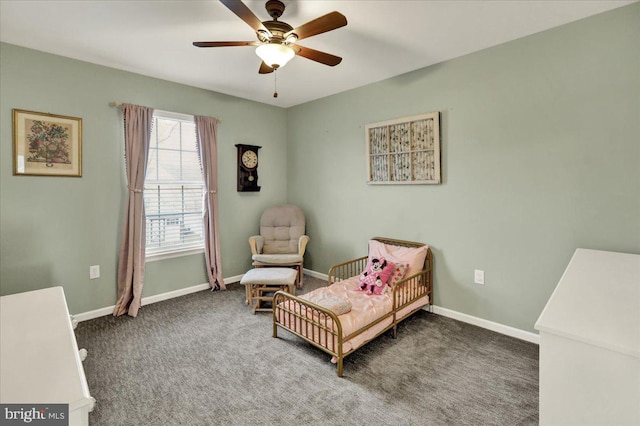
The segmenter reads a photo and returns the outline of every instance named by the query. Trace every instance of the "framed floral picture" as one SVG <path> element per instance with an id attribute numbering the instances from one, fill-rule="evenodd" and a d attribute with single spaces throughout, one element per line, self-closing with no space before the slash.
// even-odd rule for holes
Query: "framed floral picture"
<path id="1" fill-rule="evenodd" d="M 366 133 L 367 169 L 368 173 L 367 184 L 441 184 L 440 161 L 440 144 L 439 111 L 425 114 L 365 125 Z"/>
<path id="2" fill-rule="evenodd" d="M 14 175 L 64 176 L 71 177 L 82 177 L 82 119 L 80 118 L 29 111 L 13 109 Z"/>

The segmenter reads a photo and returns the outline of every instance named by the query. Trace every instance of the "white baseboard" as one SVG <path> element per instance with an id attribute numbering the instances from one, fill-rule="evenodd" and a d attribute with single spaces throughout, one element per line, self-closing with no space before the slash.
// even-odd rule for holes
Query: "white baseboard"
<path id="1" fill-rule="evenodd" d="M 75 318 L 79 322 L 81 322 L 89 320 L 108 315 L 113 313 L 115 306 L 116 305 L 112 305 L 107 307 L 101 308 L 94 310 L 77 314 L 72 314 L 73 318 Z"/>
<path id="2" fill-rule="evenodd" d="M 432 308 L 432 312 L 436 314 L 474 325 L 512 337 L 527 341 L 531 343 L 538 344 L 540 339 L 538 334 L 522 330 L 512 327 L 473 316 L 449 309 L 433 305 Z"/>
<path id="3" fill-rule="evenodd" d="M 527 341 L 532 343 L 539 344 L 539 335 L 535 333 L 529 332 L 487 320 L 445 308 L 433 305 L 431 311 L 435 314 L 443 316 L 481 327 L 493 331 L 512 337 Z M 304 273 L 313 277 L 326 280 L 328 279 L 328 275 L 306 269 L 304 269 Z M 423 308 L 426 310 L 429 308 Z"/>
<path id="4" fill-rule="evenodd" d="M 242 278 L 244 274 L 240 274 L 232 277 L 226 278 L 224 279 L 225 285 L 228 284 L 239 283 Z"/>
<path id="5" fill-rule="evenodd" d="M 509 336 L 530 342 L 538 345 L 540 339 L 538 334 L 526 331 L 470 315 L 439 306 L 433 305 L 431 310 L 435 314 L 443 316 L 474 325 Z M 142 306 L 201 291 L 209 288 L 209 283 L 202 284 L 142 298 Z M 75 319 L 80 322 L 112 314 L 115 307 L 115 305 L 74 315 Z M 304 273 L 312 277 L 325 280 L 328 280 L 328 275 L 304 268 Z M 225 284 L 229 284 L 239 282 L 243 275 L 237 275 L 225 279 Z"/>
<path id="6" fill-rule="evenodd" d="M 303 273 L 315 278 L 326 280 L 328 280 L 328 276 L 329 275 L 318 272 L 304 268 L 303 271 Z"/>
<path id="7" fill-rule="evenodd" d="M 182 296 L 200 291 L 206 290 L 210 288 L 209 283 L 204 283 L 193 286 L 142 298 L 141 302 L 142 306 Z M 107 307 L 102 308 L 82 313 L 72 315 L 76 320 L 80 322 L 112 314 L 116 305 L 112 305 Z M 225 284 L 229 284 L 240 281 L 243 275 L 239 275 L 223 279 L 225 280 Z"/>

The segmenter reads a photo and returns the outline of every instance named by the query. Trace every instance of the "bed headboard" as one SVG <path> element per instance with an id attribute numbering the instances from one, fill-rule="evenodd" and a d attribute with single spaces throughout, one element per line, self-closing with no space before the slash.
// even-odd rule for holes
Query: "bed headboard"
<path id="1" fill-rule="evenodd" d="M 408 241 L 395 239 L 384 237 L 373 237 L 370 239 L 386 244 L 404 247 L 416 248 L 425 246 L 426 244 L 419 242 Z M 425 258 L 424 269 L 431 271 L 433 263 L 432 262 L 432 253 L 430 247 L 427 251 L 427 254 Z"/>

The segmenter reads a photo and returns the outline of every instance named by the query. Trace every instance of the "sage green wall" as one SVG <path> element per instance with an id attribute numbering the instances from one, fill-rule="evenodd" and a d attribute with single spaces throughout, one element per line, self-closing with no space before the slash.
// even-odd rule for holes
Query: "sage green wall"
<path id="1" fill-rule="evenodd" d="M 334 263 L 365 254 L 367 239 L 376 235 L 427 242 L 435 253 L 435 303 L 442 307 L 530 331 L 576 248 L 580 247 L 625 252 L 640 253 L 640 6 L 636 4 L 374 84 L 288 109 L 289 173 L 289 200 L 307 211 L 310 240 L 307 267 L 324 273 Z M 364 124 L 432 111 L 441 111 L 443 184 L 439 185 L 369 186 L 365 183 L 366 169 Z M 473 284 L 473 269 L 485 270 L 486 285 Z"/>
<path id="2" fill-rule="evenodd" d="M 259 213 L 269 205 L 286 201 L 286 110 L 200 89 L 0 43 L 0 251 L 0 295 L 60 285 L 64 287 L 71 313 L 78 313 L 113 305 L 116 299 L 116 275 L 125 184 L 123 154 L 122 120 L 118 109 L 108 106 L 113 100 L 151 106 L 168 111 L 220 117 L 223 121 L 219 127 L 219 181 L 220 218 L 223 270 L 225 278 L 241 274 L 249 268 L 250 260 L 247 238 L 258 230 Z M 12 108 L 81 117 L 83 121 L 83 176 L 79 178 L 12 176 Z M 202 254 L 147 263 L 144 297 L 207 282 Z M 260 152 L 260 193 L 236 193 L 236 142 L 262 145 Z M 89 265 L 101 265 L 101 278 L 89 281 Z"/>
<path id="3" fill-rule="evenodd" d="M 117 110 L 107 105 L 114 99 L 176 112 L 218 116 L 224 120 L 219 130 L 221 239 L 224 276 L 239 275 L 249 267 L 247 237 L 257 231 L 258 214 L 267 206 L 287 201 L 300 205 L 307 214 L 310 241 L 305 267 L 325 273 L 331 264 L 365 253 L 368 237 L 379 235 L 429 242 L 436 256 L 435 301 L 437 305 L 525 330 L 533 330 L 533 325 L 576 247 L 640 253 L 640 54 L 634 42 L 640 38 L 640 4 L 636 4 L 369 86 L 285 110 L 237 98 L 0 43 L 0 295 L 63 284 L 72 313 L 78 313 L 113 305 L 116 295 L 116 266 L 125 186 L 121 121 Z M 441 111 L 443 185 L 368 186 L 366 182 L 364 124 L 436 110 Z M 83 178 L 12 177 L 11 108 L 83 117 Z M 147 263 L 145 297 L 206 282 L 201 254 Z M 262 191 L 256 195 L 235 192 L 235 143 L 262 144 L 260 174 Z M 486 270 L 486 285 L 473 285 L 473 268 Z M 88 265 L 101 264 L 101 279 L 88 280 Z"/>

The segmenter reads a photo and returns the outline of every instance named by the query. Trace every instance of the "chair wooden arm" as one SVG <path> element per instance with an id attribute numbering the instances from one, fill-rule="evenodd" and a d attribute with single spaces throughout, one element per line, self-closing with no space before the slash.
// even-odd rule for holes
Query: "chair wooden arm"
<path id="1" fill-rule="evenodd" d="M 251 248 L 252 254 L 261 254 L 262 252 L 263 247 L 264 243 L 264 237 L 259 235 L 250 236 L 248 241 Z"/>
<path id="2" fill-rule="evenodd" d="M 298 254 L 303 257 L 305 253 L 306 247 L 310 239 L 307 235 L 302 235 L 299 239 L 298 246 L 298 250 L 299 250 Z"/>

